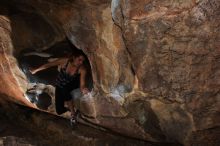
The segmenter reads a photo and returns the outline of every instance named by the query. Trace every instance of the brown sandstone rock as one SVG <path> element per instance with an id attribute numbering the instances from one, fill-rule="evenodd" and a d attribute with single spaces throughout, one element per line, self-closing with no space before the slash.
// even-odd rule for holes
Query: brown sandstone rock
<path id="1" fill-rule="evenodd" d="M 21 4 L 16 8 L 24 13 L 13 19 L 9 17 L 1 16 L 0 22 L 1 40 L 1 76 L 0 82 L 6 86 L 0 88 L 0 92 L 13 97 L 24 104 L 31 106 L 25 99 L 23 95 L 26 89 L 27 81 L 23 73 L 18 70 L 17 64 L 13 56 L 12 51 L 18 52 L 25 47 L 32 47 L 39 43 L 38 48 L 47 48 L 56 42 L 63 39 L 65 35 L 77 47 L 83 50 L 87 56 L 91 65 L 94 87 L 92 100 L 81 100 L 77 103 L 81 110 L 83 115 L 90 121 L 118 132 L 125 135 L 152 141 L 166 141 L 177 142 L 188 145 L 193 144 L 201 144 L 203 140 L 197 137 L 202 133 L 209 134 L 208 129 L 214 128 L 216 132 L 211 132 L 209 139 L 215 138 L 218 134 L 219 128 L 220 118 L 219 114 L 220 110 L 220 105 L 219 101 L 220 97 L 219 59 L 220 53 L 219 34 L 219 10 L 220 2 L 216 0 L 186 1 L 131 0 L 125 1 L 120 0 L 104 1 L 63 1 L 62 3 L 53 1 L 32 1 L 22 0 L 18 2 L 11 0 L 11 3 Z M 29 16 L 42 21 L 44 27 L 39 27 L 32 33 L 33 27 L 32 23 L 27 24 L 23 17 L 30 9 L 21 6 L 22 2 L 36 14 Z M 12 33 L 9 21 L 16 21 L 14 26 L 17 33 L 12 35 L 25 33 L 13 41 L 9 34 Z M 34 34 L 39 31 L 39 37 L 34 37 Z M 21 26 L 21 30 L 15 27 Z M 192 141 L 194 137 L 198 141 Z M 17 47 L 13 42 L 17 42 Z"/>

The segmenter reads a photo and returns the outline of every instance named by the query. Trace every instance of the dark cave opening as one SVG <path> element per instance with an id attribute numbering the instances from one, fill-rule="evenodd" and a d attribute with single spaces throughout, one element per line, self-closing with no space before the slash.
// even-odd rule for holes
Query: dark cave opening
<path id="1" fill-rule="evenodd" d="M 50 93 L 55 91 L 51 88 L 55 88 L 55 84 L 56 78 L 58 74 L 58 68 L 57 66 L 48 68 L 39 72 L 38 71 L 35 75 L 30 73 L 30 69 L 35 68 L 41 65 L 52 61 L 58 58 L 64 58 L 68 57 L 72 54 L 76 53 L 77 51 L 81 51 L 84 55 L 86 57 L 84 63 L 87 70 L 86 82 L 86 86 L 91 90 L 93 86 L 91 67 L 88 59 L 84 53 L 73 45 L 68 39 L 66 39 L 62 41 L 55 44 L 51 47 L 43 51 L 37 51 L 33 49 L 25 49 L 21 51 L 17 58 L 18 60 L 20 69 L 24 72 L 27 78 L 30 83 L 29 89 L 26 92 L 27 99 L 34 104 L 39 108 L 43 110 L 48 110 L 48 107 L 52 104 L 53 104 L 52 100 L 53 100 L 54 93 Z"/>
<path id="2" fill-rule="evenodd" d="M 73 51 L 71 50 L 77 49 L 67 41 L 63 41 L 56 44 L 44 51 L 40 51 L 40 52 L 33 49 L 26 49 L 21 52 L 17 58 L 20 65 L 20 67 L 26 75 L 29 81 L 32 82 L 39 82 L 41 83 L 54 85 L 55 83 L 54 81 L 57 75 L 58 71 L 57 72 L 57 67 L 52 67 L 37 73 L 38 74 L 33 75 L 28 71 L 32 68 L 35 68 L 50 61 L 54 59 L 59 58 L 65 57 Z"/>
<path id="3" fill-rule="evenodd" d="M 54 24 L 44 17 L 37 11 L 31 6 L 26 4 L 22 5 L 14 5 L 9 1 L 2 1 L 0 7 L 0 13 L 11 20 L 7 22 L 10 26 L 8 30 L 11 32 L 11 38 L 12 42 L 13 50 L 10 50 L 15 58 L 17 59 L 18 65 L 23 72 L 28 82 L 27 90 L 25 96 L 27 100 L 36 105 L 37 108 L 45 110 L 48 110 L 48 107 L 53 104 L 54 96 L 55 81 L 58 74 L 58 70 L 57 67 L 51 67 L 35 74 L 34 75 L 30 73 L 30 69 L 34 68 L 58 58 L 68 57 L 70 54 L 74 54 L 77 50 L 83 51 L 74 46 L 65 35 L 62 29 Z M 87 85 L 90 90 L 93 88 L 93 83 L 91 67 L 89 61 L 87 57 L 84 52 L 87 71 L 87 75 L 86 80 Z"/>

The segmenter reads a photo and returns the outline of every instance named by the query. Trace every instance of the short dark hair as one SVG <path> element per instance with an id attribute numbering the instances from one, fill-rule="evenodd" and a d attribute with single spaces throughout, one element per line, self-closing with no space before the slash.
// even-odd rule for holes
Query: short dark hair
<path id="1" fill-rule="evenodd" d="M 75 49 L 72 53 L 72 56 L 77 57 L 82 56 L 86 57 L 83 51 L 78 49 L 76 51 Z"/>
<path id="2" fill-rule="evenodd" d="M 78 49 L 74 49 L 70 56 L 69 55 L 69 59 L 72 63 L 73 59 L 74 59 L 78 57 L 82 56 L 86 59 L 87 58 L 83 51 Z"/>

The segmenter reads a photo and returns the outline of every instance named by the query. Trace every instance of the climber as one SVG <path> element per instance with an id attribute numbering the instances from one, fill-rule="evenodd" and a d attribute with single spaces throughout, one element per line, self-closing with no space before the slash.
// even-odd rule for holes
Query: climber
<path id="1" fill-rule="evenodd" d="M 74 54 L 67 58 L 60 58 L 58 59 L 43 65 L 39 67 L 34 69 L 29 69 L 32 74 L 38 73 L 37 72 L 54 66 L 58 66 L 59 73 L 56 80 L 55 97 L 55 101 L 56 111 L 59 115 L 64 113 L 69 110 L 70 110 L 71 114 L 71 124 L 75 124 L 76 122 L 76 110 L 75 110 L 71 94 L 71 91 L 75 89 L 80 88 L 82 95 L 87 94 L 89 91 L 85 84 L 87 70 L 84 63 L 85 59 L 85 55 L 80 51 L 74 51 Z M 68 109 L 64 106 L 64 102 L 66 102 L 67 103 Z"/>

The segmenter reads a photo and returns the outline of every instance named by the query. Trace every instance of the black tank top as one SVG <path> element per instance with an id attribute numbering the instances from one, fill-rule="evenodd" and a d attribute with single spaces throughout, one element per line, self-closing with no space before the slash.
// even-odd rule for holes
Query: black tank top
<path id="1" fill-rule="evenodd" d="M 72 75 L 71 75 L 68 73 L 67 73 L 66 69 L 67 71 L 67 67 L 69 63 L 69 61 L 67 61 L 66 65 L 62 68 L 60 70 L 57 77 L 56 82 L 56 86 L 61 87 L 59 88 L 64 88 L 71 91 L 72 90 L 80 87 L 80 74 L 78 72 L 79 69 L 77 69 L 76 73 Z"/>

